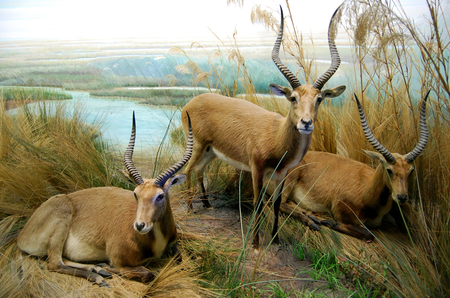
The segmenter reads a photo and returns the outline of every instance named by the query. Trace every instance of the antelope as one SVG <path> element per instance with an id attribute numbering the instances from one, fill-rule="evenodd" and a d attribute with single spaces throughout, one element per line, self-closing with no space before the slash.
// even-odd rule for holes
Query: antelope
<path id="1" fill-rule="evenodd" d="M 341 86 L 321 91 L 324 85 L 336 71 L 340 64 L 340 59 L 333 39 L 330 34 L 330 29 L 338 8 L 331 18 L 329 32 L 329 45 L 332 61 L 330 68 L 312 85 L 302 85 L 297 78 L 281 61 L 279 57 L 279 52 L 283 34 L 283 13 L 281 9 L 281 22 L 279 32 L 272 53 L 272 59 L 280 71 L 288 81 L 292 89 L 275 84 L 269 86 L 275 95 L 287 97 L 291 105 L 286 118 L 277 113 L 271 112 L 245 100 L 227 97 L 217 94 L 202 94 L 190 100 L 183 109 L 182 121 L 184 132 L 188 129 L 188 120 L 184 112 L 188 112 L 192 119 L 193 124 L 192 128 L 194 140 L 193 155 L 186 168 L 187 188 L 190 192 L 191 172 L 195 171 L 201 191 L 201 197 L 204 207 L 211 207 L 205 192 L 203 181 L 203 172 L 208 163 L 217 157 L 239 170 L 251 172 L 254 192 L 253 202 L 256 212 L 255 229 L 253 229 L 253 247 L 259 249 L 258 224 L 262 206 L 261 205 L 260 191 L 265 177 L 272 174 L 278 185 L 284 178 L 288 170 L 299 163 L 309 148 L 319 105 L 327 97 L 332 98 L 341 95 L 347 87 Z M 274 242 L 278 244 L 277 233 L 279 203 L 281 199 L 276 199 L 274 206 L 275 220 L 272 233 Z M 187 200 L 188 207 L 192 210 L 192 197 Z"/>
<path id="2" fill-rule="evenodd" d="M 426 104 L 429 93 L 428 91 L 422 103 L 420 113 L 420 135 L 418 143 L 412 151 L 405 155 L 389 152 L 374 136 L 369 127 L 361 104 L 355 94 L 355 99 L 358 106 L 362 126 L 366 138 L 378 152 L 363 151 L 370 157 L 379 161 L 378 167 L 374 169 L 364 163 L 330 153 L 309 151 L 298 166 L 288 174 L 286 181 L 287 185 L 282 195 L 281 211 L 289 214 L 307 224 L 312 230 L 319 230 L 322 224 L 342 233 L 371 242 L 374 238 L 373 234 L 365 227 L 371 228 L 380 226 L 383 218 L 391 209 L 394 203 L 403 204 L 408 201 L 408 177 L 414 169 L 413 162 L 424 150 L 428 139 L 428 131 L 426 123 Z M 331 213 L 336 222 L 315 217 L 312 213 Z"/>
<path id="3" fill-rule="evenodd" d="M 170 187 L 185 182 L 186 174 L 174 175 L 189 159 L 192 153 L 192 132 L 190 128 L 186 151 L 182 159 L 167 169 L 155 179 L 143 179 L 132 162 L 135 140 L 135 116 L 133 111 L 132 129 L 130 141 L 124 156 L 124 161 L 128 174 L 128 178 L 137 185 L 134 191 L 113 187 L 99 187 L 82 190 L 69 194 L 62 194 L 51 197 L 34 212 L 20 233 L 17 242 L 19 249 L 28 254 L 37 257 L 48 256 L 48 270 L 85 278 L 92 282 L 101 286 L 109 286 L 103 278 L 112 278 L 111 273 L 117 273 L 127 278 L 147 283 L 154 278 L 153 272 L 140 265 L 145 261 L 163 256 L 164 253 L 178 254 L 176 246 L 177 232 L 170 204 L 169 195 Z M 81 264 L 94 261 L 109 262 L 110 266 L 103 264 L 99 265 Z"/>

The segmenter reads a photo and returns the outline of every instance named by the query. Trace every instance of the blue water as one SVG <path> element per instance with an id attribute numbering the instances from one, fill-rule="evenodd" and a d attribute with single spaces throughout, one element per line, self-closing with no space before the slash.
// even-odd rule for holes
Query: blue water
<path id="1" fill-rule="evenodd" d="M 162 141 L 168 128 L 171 129 L 177 126 L 181 125 L 181 113 L 180 109 L 169 107 L 159 107 L 139 104 L 139 100 L 115 99 L 96 97 L 90 97 L 88 92 L 83 92 L 65 91 L 72 94 L 73 99 L 69 100 L 53 101 L 47 101 L 46 104 L 55 105 L 64 104 L 68 113 L 72 112 L 76 110 L 80 112 L 82 117 L 89 124 L 100 122 L 101 126 L 102 139 L 121 152 L 125 150 L 130 138 L 132 123 L 132 114 L 135 110 L 136 118 L 136 149 L 156 148 Z M 36 103 L 29 105 L 32 106 L 38 104 Z"/>

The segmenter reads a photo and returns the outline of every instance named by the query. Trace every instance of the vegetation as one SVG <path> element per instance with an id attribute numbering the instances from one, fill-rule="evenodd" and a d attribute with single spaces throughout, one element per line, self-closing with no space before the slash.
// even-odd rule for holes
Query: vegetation
<path id="1" fill-rule="evenodd" d="M 189 99 L 200 94 L 211 92 L 211 90 L 204 88 L 192 88 L 194 89 L 179 87 L 163 87 L 145 88 L 137 87 L 137 89 L 125 88 L 118 88 L 110 90 L 99 90 L 90 92 L 90 96 L 109 97 L 132 98 L 141 100 L 143 104 L 158 105 L 184 106 Z"/>
<path id="2" fill-rule="evenodd" d="M 9 87 L 5 87 L 0 89 L 2 96 L 3 100 L 7 101 L 9 100 L 24 101 L 47 100 L 57 99 L 58 100 L 70 99 L 73 97 L 69 94 L 64 92 L 60 92 L 53 89 L 37 88 L 27 88 Z"/>
<path id="3" fill-rule="evenodd" d="M 221 204 L 239 211 L 243 233 L 220 238 L 200 222 L 201 214 L 185 213 L 183 189 L 176 191 L 173 204 L 180 231 L 200 236 L 179 240 L 184 262 L 177 264 L 169 259 L 152 265 L 159 278 L 148 285 L 128 281 L 116 276 L 110 282 L 112 289 L 99 288 L 84 280 L 46 271 L 43 260 L 19 258 L 13 237 L 33 211 L 50 196 L 89 187 L 108 185 L 131 187 L 120 180 L 115 171 L 121 160 L 97 137 L 98 125 L 86 126 L 77 112 L 71 119 L 65 118 L 64 106 L 57 107 L 56 114 L 49 113 L 48 106 L 42 104 L 35 114 L 25 106 L 13 115 L 0 110 L 0 235 L 4 235 L 1 246 L 0 296 L 157 296 L 306 297 L 342 296 L 363 297 L 450 297 L 450 183 L 450 134 L 449 48 L 449 29 L 445 22 L 442 1 L 427 1 L 430 31 L 422 31 L 409 19 L 397 1 L 348 1 L 343 9 L 340 22 L 350 38 L 354 63 L 345 69 L 348 91 L 341 102 L 322 103 L 313 137 L 312 150 L 328 151 L 370 164 L 372 160 L 362 153 L 362 149 L 373 150 L 364 137 L 352 92 L 362 99 L 367 118 L 376 138 L 392 152 L 407 153 L 413 149 L 419 137 L 418 107 L 425 93 L 432 89 L 427 110 L 427 120 L 430 136 L 425 152 L 415 160 L 410 187 L 411 203 L 397 207 L 408 229 L 404 234 L 387 221 L 379 230 L 373 230 L 376 240 L 372 243 L 366 243 L 323 227 L 320 232 L 314 232 L 295 220 L 287 218 L 281 222 L 282 249 L 308 265 L 289 278 L 264 274 L 256 269 L 277 253 L 270 244 L 259 259 L 255 257 L 248 244 L 252 215 L 241 204 L 252 197 L 249 177 L 218 161 L 212 162 L 207 171 L 208 188 L 214 205 Z M 46 76 L 43 82 L 60 82 L 65 87 L 100 89 L 120 87 L 157 85 L 166 78 L 166 85 L 184 85 L 203 86 L 231 96 L 246 92 L 246 99 L 273 111 L 286 114 L 287 100 L 257 95 L 269 84 L 281 80 L 272 69 L 258 77 L 261 72 L 252 70 L 252 61 L 246 61 L 235 44 L 225 49 L 229 59 L 205 52 L 203 59 L 190 57 L 183 49 L 175 48 L 167 58 L 133 63 L 124 59 L 107 75 L 91 65 L 89 73 L 79 68 L 78 73 L 62 78 L 64 71 L 59 69 L 61 78 Z M 283 43 L 290 64 L 300 70 L 300 81 L 314 82 L 324 69 L 308 57 L 315 57 L 304 44 L 302 36 L 286 34 Z M 137 161 L 137 166 L 157 172 L 176 158 L 163 155 L 167 148 L 184 148 L 182 129 L 170 131 L 170 142 L 162 142 L 156 158 L 152 156 L 150 162 Z M 254 21 L 264 22 L 277 32 L 278 16 L 257 7 L 253 13 Z M 171 59 L 171 69 L 157 74 L 146 74 L 140 64 Z M 43 76 L 19 71 L 13 80 L 36 78 Z M 267 221 L 264 233 L 270 236 L 270 206 L 266 206 Z M 119 75 L 121 69 L 133 69 L 135 76 Z M 12 82 L 2 69 L 2 82 Z M 332 85 L 343 78 L 333 78 L 328 83 Z M 226 220 L 220 216 L 216 229 Z M 181 150 L 166 150 L 173 153 Z"/>

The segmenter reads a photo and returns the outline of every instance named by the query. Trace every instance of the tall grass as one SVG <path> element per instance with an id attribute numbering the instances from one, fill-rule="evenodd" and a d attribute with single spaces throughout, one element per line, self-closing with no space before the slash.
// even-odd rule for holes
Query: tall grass
<path id="1" fill-rule="evenodd" d="M 398 1 L 355 1 L 346 1 L 342 14 L 341 25 L 348 33 L 354 56 L 353 70 L 347 72 L 347 94 L 343 104 L 334 105 L 322 104 L 313 138 L 311 149 L 335 153 L 376 166 L 361 150 L 373 150 L 363 134 L 356 105 L 353 99 L 353 91 L 362 99 L 369 123 L 377 139 L 392 152 L 406 154 L 414 148 L 419 138 L 418 108 L 427 90 L 433 90 L 427 109 L 427 124 L 430 131 L 430 138 L 424 153 L 414 161 L 415 170 L 410 178 L 410 194 L 411 202 L 403 206 L 394 206 L 392 216 L 403 217 L 408 229 L 403 233 L 387 222 L 379 231 L 375 229 L 376 243 L 368 244 L 325 228 L 319 233 L 312 232 L 292 220 L 287 220 L 281 232 L 291 243 L 308 243 L 309 249 L 337 252 L 336 258 L 350 280 L 364 293 L 363 288 L 374 289 L 368 294 L 411 297 L 442 297 L 450 295 L 450 257 L 450 235 L 449 231 L 450 205 L 450 159 L 448 153 L 450 148 L 448 74 L 449 66 L 449 28 L 446 22 L 442 1 L 427 1 L 429 26 L 416 26 L 406 14 Z M 285 30 L 283 45 L 287 55 L 292 58 L 302 71 L 298 74 L 302 82 L 313 82 L 322 71 L 311 59 L 315 53 L 307 53 L 303 44 L 303 37 L 292 27 Z M 276 33 L 278 29 L 278 18 L 273 16 L 273 12 L 256 7 L 253 12 L 252 19 L 264 23 Z M 248 99 L 269 109 L 285 114 L 285 104 L 265 99 L 261 100 L 249 94 Z M 242 70 L 240 81 L 252 83 Z M 230 184 L 236 187 L 235 179 L 230 177 Z M 223 171 L 212 175 L 231 175 Z M 210 186 L 210 192 L 221 191 Z"/>
<path id="2" fill-rule="evenodd" d="M 0 236 L 0 297 L 60 297 L 64 296 L 83 297 L 191 297 L 199 295 L 206 297 L 212 296 L 211 291 L 201 285 L 196 264 L 187 258 L 180 264 L 169 258 L 148 266 L 157 274 L 157 278 L 148 285 L 127 280 L 118 276 L 110 282 L 112 289 L 100 288 L 83 279 L 46 271 L 46 259 L 37 259 L 21 254 L 18 249 L 14 238 L 29 217 L 40 204 L 54 195 L 92 187 L 105 186 L 132 187 L 119 176 L 116 168 L 121 168 L 121 159 L 102 141 L 99 133 L 101 121 L 88 126 L 82 115 L 82 107 L 75 107 L 75 112 L 68 112 L 69 108 L 59 104 L 53 105 L 42 103 L 34 108 L 25 105 L 13 113 L 0 109 Z M 166 155 L 155 158 L 152 168 L 158 171 L 173 163 L 173 157 Z M 140 167 L 144 164 L 137 159 L 136 164 Z"/>
<path id="3" fill-rule="evenodd" d="M 2 245 L 0 283 L 8 286 L 0 288 L 0 294 L 17 295 L 23 288 L 31 296 L 62 296 L 70 293 L 74 296 L 149 296 L 153 295 L 258 297 L 262 296 L 295 297 L 328 295 L 323 286 L 337 296 L 368 297 L 450 297 L 450 233 L 449 229 L 450 207 L 450 144 L 448 74 L 448 27 L 444 20 L 443 1 L 427 1 L 431 31 L 421 32 L 405 14 L 397 0 L 377 1 L 347 1 L 343 9 L 340 30 L 347 30 L 353 49 L 354 63 L 346 74 L 348 91 L 342 103 L 325 102 L 321 105 L 311 149 L 331 152 L 376 166 L 374 162 L 362 153 L 362 149 L 373 150 L 363 134 L 352 92 L 356 93 L 362 100 L 369 124 L 376 138 L 390 151 L 406 154 L 414 148 L 419 137 L 418 107 L 425 93 L 432 88 L 427 109 L 427 124 L 430 131 L 430 138 L 424 153 L 415 160 L 410 183 L 410 204 L 395 207 L 392 216 L 403 216 L 407 228 L 404 233 L 386 221 L 380 229 L 373 230 L 377 240 L 369 244 L 323 227 L 320 232 L 313 232 L 295 220 L 287 219 L 281 222 L 280 235 L 284 246 L 301 259 L 309 259 L 312 268 L 303 279 L 318 287 L 318 291 L 282 285 L 281 277 L 271 277 L 270 281 L 257 269 L 265 256 L 255 257 L 247 245 L 252 214 L 241 210 L 242 233 L 234 238 L 223 239 L 201 224 L 200 214 L 176 212 L 179 229 L 185 231 L 204 231 L 198 239 L 180 241 L 183 256 L 189 256 L 180 266 L 172 264 L 157 268 L 159 275 L 154 284 L 144 285 L 126 281 L 116 277 L 112 280 L 113 291 L 92 287 L 85 280 L 44 272 L 35 259 L 16 259 L 14 242 Z M 37 206 L 53 194 L 102 185 L 122 185 L 113 173 L 118 164 L 96 137 L 96 128 L 85 126 L 77 114 L 68 122 L 61 107 L 55 116 L 50 116 L 45 106 L 41 106 L 37 115 L 24 108 L 15 116 L 1 112 L 0 183 L 1 234 L 18 228 Z M 220 89 L 222 93 L 233 96 L 245 91 L 247 99 L 268 109 L 286 115 L 287 100 L 270 97 L 261 98 L 256 94 L 267 85 L 263 79 L 254 77 L 251 65 L 241 54 L 237 43 L 210 57 L 207 52 L 201 63 L 191 58 L 181 49 L 174 50 L 173 75 L 166 78 L 176 84 L 182 78 L 194 85 Z M 208 166 L 207 175 L 209 195 L 236 208 L 251 196 L 251 180 L 218 161 Z M 283 46 L 290 65 L 296 65 L 300 81 L 311 83 L 325 70 L 314 61 L 315 52 L 307 52 L 300 30 L 291 22 L 286 24 Z M 279 14 L 258 8 L 253 11 L 253 20 L 265 22 L 274 32 L 278 31 Z M 172 157 L 165 156 L 162 148 L 149 168 L 163 169 Z M 181 129 L 170 132 L 171 140 L 183 147 Z M 271 217 L 268 205 L 263 233 L 270 235 Z M 176 196 L 182 205 L 184 194 L 181 190 Z M 272 257 L 269 246 L 265 254 Z"/>
<path id="4" fill-rule="evenodd" d="M 106 153 L 105 145 L 98 136 L 100 135 L 99 126 L 95 124 L 91 126 L 84 124 L 85 120 L 80 115 L 81 108 L 70 116 L 63 105 L 54 105 L 42 102 L 33 109 L 26 105 L 18 109 L 16 113 L 8 113 L 1 108 L 0 121 L 0 156 L 1 160 L 0 177 L 2 188 L 0 200 L 2 218 L 17 211 L 15 205 L 25 215 L 29 215 L 34 209 L 51 196 L 57 193 L 66 193 L 85 188 L 119 183 L 112 169 L 115 162 L 112 155 Z"/>

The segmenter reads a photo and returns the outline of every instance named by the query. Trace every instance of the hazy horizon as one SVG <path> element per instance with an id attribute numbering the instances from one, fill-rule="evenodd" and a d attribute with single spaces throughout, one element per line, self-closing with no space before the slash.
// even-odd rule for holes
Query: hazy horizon
<path id="1" fill-rule="evenodd" d="M 123 2 L 105 1 L 92 1 L 80 0 L 75 3 L 67 0 L 45 0 L 35 1 L 27 0 L 11 2 L 1 0 L 0 5 L 0 40 L 50 40 L 129 39 L 152 38 L 159 39 L 163 38 L 176 39 L 189 38 L 190 40 L 202 38 L 215 39 L 215 34 L 222 39 L 231 38 L 235 30 L 239 37 L 261 37 L 274 36 L 274 33 L 265 28 L 262 24 L 252 24 L 250 17 L 251 10 L 256 5 L 261 5 L 262 9 L 272 10 L 278 12 L 281 4 L 289 22 L 289 13 L 285 1 L 265 0 L 244 1 L 243 7 L 233 4 L 227 5 L 225 0 L 163 1 L 130 0 L 123 6 Z M 306 34 L 327 30 L 329 19 L 337 6 L 337 0 L 320 0 L 318 1 L 295 1 L 289 2 L 294 22 L 298 30 Z M 410 17 L 419 19 L 426 8 L 425 1 L 417 0 L 401 0 L 403 7 Z"/>

